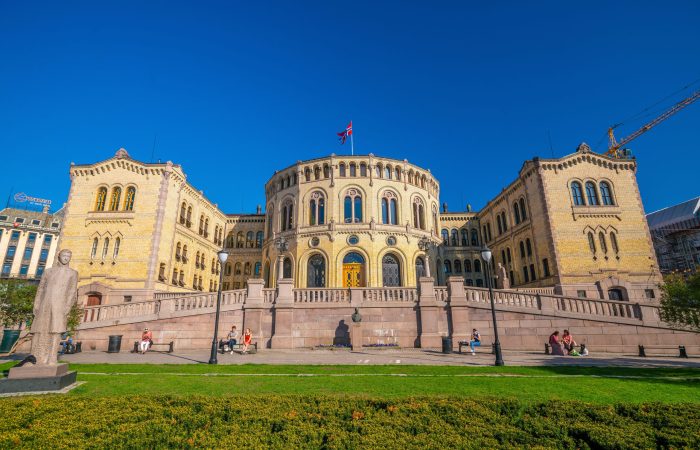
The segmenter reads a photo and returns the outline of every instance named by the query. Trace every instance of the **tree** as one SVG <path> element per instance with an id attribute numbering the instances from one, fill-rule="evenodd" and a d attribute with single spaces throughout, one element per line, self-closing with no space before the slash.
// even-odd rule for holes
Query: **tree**
<path id="1" fill-rule="evenodd" d="M 84 312 L 84 310 L 78 306 L 77 302 L 72 305 L 72 306 L 69 312 L 67 320 L 67 331 L 70 335 L 74 335 L 76 330 L 78 326 L 81 322 Z"/>
<path id="2" fill-rule="evenodd" d="M 661 288 L 662 293 L 661 298 L 660 312 L 662 320 L 668 323 L 676 325 L 700 330 L 700 270 L 686 278 L 679 274 L 674 273 L 666 276 L 664 282 Z"/>
<path id="3" fill-rule="evenodd" d="M 0 280 L 0 320 L 4 327 L 21 327 L 22 323 L 31 321 L 33 317 L 33 307 L 37 289 L 36 285 L 29 284 L 21 280 L 11 279 Z"/>

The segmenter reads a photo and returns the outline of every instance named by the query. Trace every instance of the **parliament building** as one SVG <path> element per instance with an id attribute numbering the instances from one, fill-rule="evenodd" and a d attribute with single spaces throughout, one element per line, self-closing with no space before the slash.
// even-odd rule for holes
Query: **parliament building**
<path id="1" fill-rule="evenodd" d="M 276 172 L 264 185 L 266 201 L 255 214 L 231 214 L 221 211 L 217 204 L 188 182 L 183 167 L 172 163 L 145 163 L 132 159 L 124 148 L 105 161 L 70 166 L 71 186 L 59 246 L 73 251 L 73 266 L 79 273 L 79 301 L 87 307 L 153 300 L 155 293 L 217 291 L 222 270 L 224 291 L 245 288 L 251 278 L 263 279 L 265 288 L 275 287 L 278 279 L 292 279 L 294 289 L 417 287 L 420 277 L 431 276 L 437 286 L 445 286 L 449 277 L 462 276 L 465 286 L 486 286 L 481 250 L 485 245 L 492 249 L 496 287 L 525 292 L 547 289 L 556 294 L 581 298 L 644 302 L 657 298 L 661 279 L 635 175 L 638 163 L 633 159 L 615 159 L 592 152 L 584 143 L 573 154 L 554 159 L 535 158 L 524 163 L 512 181 L 479 211 L 451 212 L 440 201 L 440 182 L 431 171 L 408 162 L 374 155 L 331 156 L 295 163 Z M 217 252 L 224 248 L 230 256 L 222 268 L 218 261 Z"/>

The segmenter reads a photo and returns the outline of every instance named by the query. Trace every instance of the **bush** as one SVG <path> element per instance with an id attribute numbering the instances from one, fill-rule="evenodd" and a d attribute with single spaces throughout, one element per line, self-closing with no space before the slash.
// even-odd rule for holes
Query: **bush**
<path id="1" fill-rule="evenodd" d="M 0 447 L 51 448 L 377 448 L 501 448 L 521 447 L 607 449 L 671 447 L 700 448 L 700 404 L 675 405 L 653 404 L 596 405 L 580 402 L 552 401 L 533 405 L 505 399 L 413 398 L 394 400 L 375 400 L 359 397 L 269 396 L 251 397 L 180 397 L 158 396 L 108 397 L 95 398 L 64 396 L 15 398 L 0 400 Z"/>

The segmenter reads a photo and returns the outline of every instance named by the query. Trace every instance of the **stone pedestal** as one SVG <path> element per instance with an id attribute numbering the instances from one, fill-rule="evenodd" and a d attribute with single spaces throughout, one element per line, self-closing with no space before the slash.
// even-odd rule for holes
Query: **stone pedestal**
<path id="1" fill-rule="evenodd" d="M 279 279 L 278 284 L 277 295 L 273 309 L 274 325 L 273 334 L 271 340 L 271 348 L 276 349 L 289 349 L 294 348 L 292 332 L 293 314 L 294 301 L 293 296 L 293 279 Z"/>
<path id="2" fill-rule="evenodd" d="M 450 311 L 453 346 L 458 345 L 458 341 L 465 341 L 470 336 L 469 311 L 468 304 L 464 287 L 464 278 L 457 276 L 452 276 L 447 278 L 449 293 L 449 305 Z"/>
<path id="3" fill-rule="evenodd" d="M 353 322 L 350 326 L 350 337 L 351 349 L 354 351 L 362 350 L 362 322 Z"/>
<path id="4" fill-rule="evenodd" d="M 0 379 L 0 394 L 9 393 L 32 392 L 58 391 L 76 382 L 77 372 L 73 371 L 68 372 L 68 364 L 48 365 L 29 365 L 11 368 L 7 379 Z"/>
<path id="5" fill-rule="evenodd" d="M 438 314 L 439 314 L 437 301 L 435 296 L 434 283 L 434 279 L 429 277 L 420 277 L 419 282 L 420 289 L 419 296 L 420 324 L 421 324 L 420 345 L 422 349 L 436 349 L 441 348 L 442 342 L 442 337 L 438 331 Z"/>

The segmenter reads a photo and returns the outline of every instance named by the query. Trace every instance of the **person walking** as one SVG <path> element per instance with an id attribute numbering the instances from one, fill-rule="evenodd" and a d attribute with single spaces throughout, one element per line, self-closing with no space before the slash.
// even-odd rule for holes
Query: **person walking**
<path id="1" fill-rule="evenodd" d="M 234 346 L 237 345 L 238 337 L 239 339 L 239 334 L 237 330 L 235 325 L 233 325 L 231 330 L 228 334 L 228 345 L 230 350 L 230 354 L 233 355 L 234 351 L 233 350 Z"/>
<path id="2" fill-rule="evenodd" d="M 250 329 L 251 328 L 246 328 L 244 333 L 243 340 L 244 347 L 243 348 L 242 354 L 244 354 L 248 353 L 248 349 L 251 343 L 252 339 L 252 333 Z"/>
<path id="3" fill-rule="evenodd" d="M 152 333 L 149 329 L 150 328 L 145 328 L 141 338 L 140 345 L 140 353 L 144 355 L 149 348 L 153 338 Z"/>
<path id="4" fill-rule="evenodd" d="M 480 333 L 476 330 L 478 329 L 473 329 L 469 343 L 470 348 L 472 356 L 473 355 L 475 355 L 475 347 L 480 346 L 481 346 L 481 340 Z"/>

